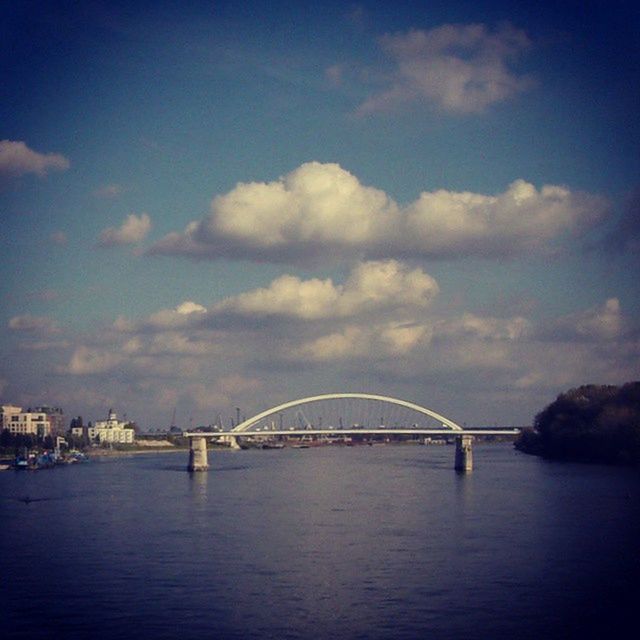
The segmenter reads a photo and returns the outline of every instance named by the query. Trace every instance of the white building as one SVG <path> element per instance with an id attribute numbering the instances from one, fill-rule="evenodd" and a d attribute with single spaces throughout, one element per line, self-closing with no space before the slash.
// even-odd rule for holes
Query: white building
<path id="1" fill-rule="evenodd" d="M 24 412 L 21 407 L 10 405 L 2 405 L 0 408 L 0 425 L 2 429 L 8 429 L 10 433 L 14 434 L 33 435 L 40 437 L 44 437 L 51 434 L 51 423 L 47 413 L 40 411 L 33 412 L 29 411 Z"/>
<path id="2" fill-rule="evenodd" d="M 124 427 L 128 423 L 118 421 L 116 413 L 111 409 L 109 412 L 108 419 L 104 421 L 96 421 L 95 424 L 87 429 L 89 440 L 103 443 L 108 443 L 129 444 L 134 442 L 135 434 L 133 429 Z"/>

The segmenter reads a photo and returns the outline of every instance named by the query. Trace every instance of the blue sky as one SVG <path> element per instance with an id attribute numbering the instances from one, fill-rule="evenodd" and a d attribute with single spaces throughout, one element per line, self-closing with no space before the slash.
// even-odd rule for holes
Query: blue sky
<path id="1" fill-rule="evenodd" d="M 112 405 L 149 428 L 166 426 L 175 406 L 179 416 L 204 424 L 241 406 L 246 415 L 295 397 L 339 390 L 384 393 L 415 401 L 468 424 L 523 424 L 565 388 L 585 383 L 619 383 L 638 378 L 638 289 L 639 11 L 631 2 L 551 3 L 483 2 L 335 3 L 115 2 L 15 2 L 1 8 L 0 211 L 3 226 L 0 277 L 0 400 L 5 403 L 62 405 L 67 413 L 97 420 Z"/>

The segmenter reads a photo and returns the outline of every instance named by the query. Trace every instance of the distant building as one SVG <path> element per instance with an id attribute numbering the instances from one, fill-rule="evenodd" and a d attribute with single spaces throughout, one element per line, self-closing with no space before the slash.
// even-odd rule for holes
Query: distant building
<path id="1" fill-rule="evenodd" d="M 63 410 L 58 407 L 52 407 L 44 405 L 44 406 L 36 407 L 33 411 L 37 413 L 43 413 L 46 415 L 51 427 L 51 433 L 54 435 L 62 435 L 65 431 L 65 418 Z"/>
<path id="2" fill-rule="evenodd" d="M 0 405 L 0 428 L 8 428 L 10 421 L 11 416 L 19 414 L 22 412 L 22 408 L 17 406 L 11 405 Z"/>
<path id="3" fill-rule="evenodd" d="M 135 436 L 134 429 L 126 427 L 127 423 L 118 421 L 116 413 L 111 409 L 108 415 L 108 419 L 104 421 L 96 421 L 93 426 L 88 427 L 87 431 L 90 441 L 102 443 L 108 443 L 129 444 L 134 442 Z M 82 435 L 82 428 L 72 429 L 73 435 Z M 80 430 L 78 434 L 73 432 Z"/>
<path id="4" fill-rule="evenodd" d="M 23 411 L 21 407 L 10 405 L 2 405 L 0 408 L 0 424 L 3 429 L 8 429 L 11 434 L 34 435 L 41 438 L 52 434 L 52 424 L 49 419 L 49 415 L 44 411 Z"/>

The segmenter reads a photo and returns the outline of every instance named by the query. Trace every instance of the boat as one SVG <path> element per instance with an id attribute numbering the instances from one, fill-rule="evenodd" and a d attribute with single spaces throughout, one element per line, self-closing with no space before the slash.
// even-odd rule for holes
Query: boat
<path id="1" fill-rule="evenodd" d="M 263 442 L 261 446 L 262 449 L 283 449 L 285 445 L 283 443 L 269 442 Z"/>

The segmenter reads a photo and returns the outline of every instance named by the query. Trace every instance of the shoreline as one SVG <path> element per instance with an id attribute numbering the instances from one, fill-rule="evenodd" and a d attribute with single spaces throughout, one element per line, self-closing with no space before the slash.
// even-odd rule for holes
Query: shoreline
<path id="1" fill-rule="evenodd" d="M 85 450 L 84 452 L 89 458 L 116 457 L 154 453 L 175 452 L 188 452 L 190 447 L 181 447 L 171 446 L 169 447 L 148 447 L 129 450 L 105 449 L 98 450 L 94 449 Z"/>

